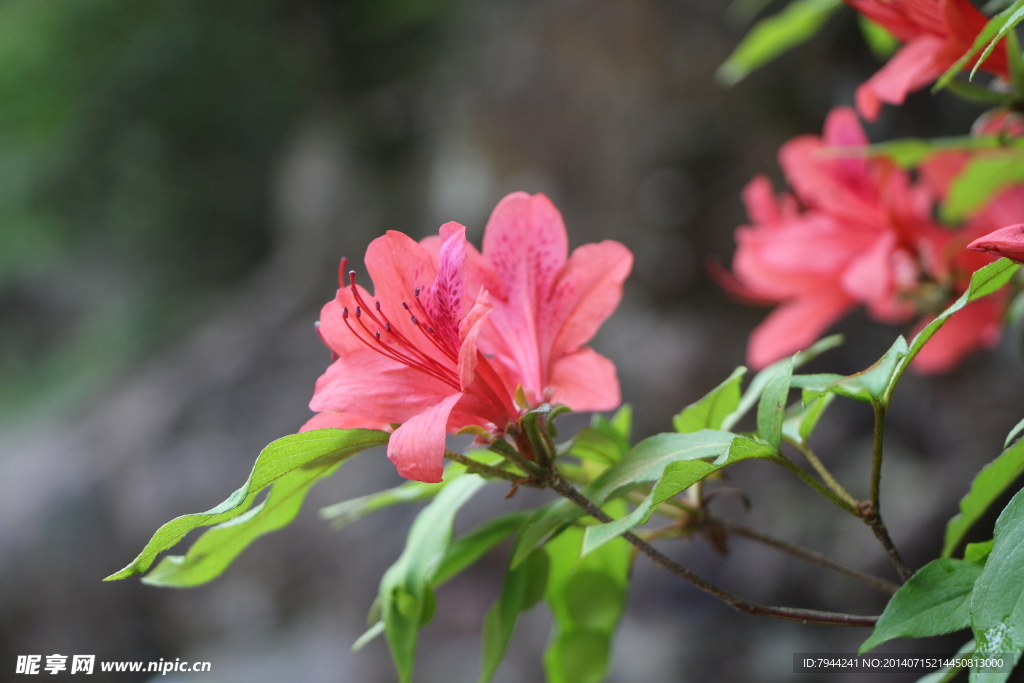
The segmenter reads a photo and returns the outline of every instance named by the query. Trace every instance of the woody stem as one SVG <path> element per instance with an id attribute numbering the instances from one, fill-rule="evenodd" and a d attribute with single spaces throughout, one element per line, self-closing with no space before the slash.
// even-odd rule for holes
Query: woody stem
<path id="1" fill-rule="evenodd" d="M 457 452 L 446 450 L 443 456 L 447 459 L 465 465 L 468 473 L 477 474 L 485 477 L 501 479 L 519 485 L 535 488 L 544 488 L 541 484 L 530 478 L 520 474 L 482 463 Z"/>
<path id="2" fill-rule="evenodd" d="M 648 556 L 657 566 L 665 568 L 734 608 L 747 613 L 806 623 L 847 626 L 874 626 L 878 618 L 874 616 L 864 616 L 797 608 L 768 606 L 746 600 L 712 584 L 668 557 L 632 532 L 623 532 L 622 537 L 639 551 Z M 603 523 L 614 521 L 595 504 L 584 496 L 553 468 L 547 474 L 547 485 L 552 489 L 575 504 L 592 517 Z"/>

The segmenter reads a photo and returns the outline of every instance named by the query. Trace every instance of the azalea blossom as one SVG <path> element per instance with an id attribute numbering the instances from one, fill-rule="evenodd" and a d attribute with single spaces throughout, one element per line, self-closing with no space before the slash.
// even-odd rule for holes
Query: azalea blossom
<path id="1" fill-rule="evenodd" d="M 546 196 L 514 193 L 500 201 L 486 226 L 481 254 L 465 239 L 465 227 L 453 222 L 442 226 L 439 235 L 419 242 L 393 230 L 369 244 L 364 263 L 375 288 L 373 295 L 359 285 L 343 260 L 337 296 L 322 309 L 318 331 L 337 359 L 318 380 L 310 408 L 318 412 L 302 429 L 367 427 L 387 429 L 397 425 L 389 440 L 388 455 L 402 476 L 426 482 L 441 481 L 446 434 L 473 425 L 499 437 L 516 424 L 523 411 L 547 402 L 565 405 L 576 411 L 611 410 L 621 402 L 615 366 L 609 360 L 585 345 L 621 300 L 622 285 L 632 267 L 632 253 L 613 240 L 582 246 L 569 255 L 566 231 L 560 214 Z M 517 392 L 526 399 L 528 406 L 516 405 Z"/>
<path id="2" fill-rule="evenodd" d="M 895 323 L 933 316 L 962 292 L 974 270 L 993 259 L 963 250 L 967 243 L 980 234 L 982 223 L 991 224 L 991 215 L 980 215 L 968 228 L 955 232 L 937 224 L 931 216 L 937 192 L 928 182 L 912 182 L 908 174 L 887 159 L 856 155 L 848 148 L 866 145 L 868 141 L 852 109 L 836 108 L 828 116 L 823 137 L 802 136 L 783 145 L 779 160 L 794 193 L 776 197 L 767 178 L 756 177 L 743 192 L 752 224 L 738 229 L 732 276 L 719 278 L 737 297 L 760 303 L 780 304 L 751 335 L 747 361 L 757 369 L 811 345 L 835 322 L 861 304 L 876 321 Z M 952 318 L 915 359 L 915 367 L 924 373 L 948 370 L 974 348 L 993 343 L 999 336 L 999 304 L 983 300 L 971 304 Z"/>
<path id="3" fill-rule="evenodd" d="M 970 243 L 967 248 L 978 251 L 991 252 L 1001 257 L 1006 257 L 1020 264 L 1024 264 L 1024 223 L 1001 228 Z"/>
<path id="4" fill-rule="evenodd" d="M 969 51 L 975 39 L 987 23 L 987 18 L 968 0 L 844 0 L 868 18 L 884 27 L 904 44 L 884 67 L 856 90 L 857 109 L 868 120 L 876 120 L 883 102 L 900 106 L 907 95 L 931 83 Z M 1002 41 L 980 68 L 1002 78 L 1009 77 L 1006 43 Z"/>

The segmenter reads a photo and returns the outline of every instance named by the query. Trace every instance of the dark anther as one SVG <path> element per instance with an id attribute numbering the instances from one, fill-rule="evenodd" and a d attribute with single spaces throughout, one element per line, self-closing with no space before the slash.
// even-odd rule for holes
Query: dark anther
<path id="1" fill-rule="evenodd" d="M 406 302 L 402 302 L 402 305 L 405 310 L 409 310 L 409 307 L 407 303 Z"/>
<path id="2" fill-rule="evenodd" d="M 430 326 L 429 327 L 428 325 L 427 330 L 429 333 L 434 333 L 434 329 Z"/>
<path id="3" fill-rule="evenodd" d="M 412 324 L 416 325 L 420 324 L 415 316 L 411 316 L 411 320 Z"/>
<path id="4" fill-rule="evenodd" d="M 381 335 L 380 331 L 376 331 L 374 334 L 376 339 L 379 341 L 381 337 Z"/>
<path id="5" fill-rule="evenodd" d="M 343 319 L 347 319 L 349 316 L 349 311 L 347 307 L 343 307 Z"/>
<path id="6" fill-rule="evenodd" d="M 379 301 L 376 301 L 375 304 L 375 308 L 378 312 L 379 311 L 381 310 L 381 306 Z"/>
<path id="7" fill-rule="evenodd" d="M 414 290 L 414 296 L 419 297 L 421 288 L 420 287 L 416 287 Z"/>
<path id="8" fill-rule="evenodd" d="M 360 306 L 356 306 L 355 313 L 356 317 L 359 318 L 361 317 L 361 310 Z"/>
<path id="9" fill-rule="evenodd" d="M 389 322 L 386 322 L 385 325 L 385 330 L 389 333 L 391 333 L 391 327 Z"/>

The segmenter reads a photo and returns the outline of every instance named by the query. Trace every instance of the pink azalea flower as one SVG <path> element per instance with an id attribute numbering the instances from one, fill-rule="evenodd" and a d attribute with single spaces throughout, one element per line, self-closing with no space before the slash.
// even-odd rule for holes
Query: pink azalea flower
<path id="1" fill-rule="evenodd" d="M 852 155 L 848 148 L 868 144 L 853 110 L 838 107 L 827 118 L 823 137 L 803 136 L 790 141 L 780 149 L 780 162 L 794 193 L 776 198 L 767 178 L 755 178 L 743 193 L 752 224 L 738 229 L 732 277 L 724 283 L 734 294 L 757 302 L 782 304 L 752 333 L 748 348 L 748 363 L 757 369 L 811 345 L 834 323 L 858 306 L 865 305 L 871 318 L 893 324 L 935 314 L 962 292 L 972 272 L 991 260 L 962 250 L 983 223 L 991 225 L 991 212 L 1004 205 L 997 202 L 962 231 L 950 231 L 936 224 L 931 216 L 937 190 L 928 182 L 912 183 L 908 174 L 886 159 Z M 967 352 L 998 339 L 1000 306 L 980 301 L 968 306 L 948 323 L 915 360 L 915 367 L 921 372 L 939 372 L 953 367 Z"/>
<path id="2" fill-rule="evenodd" d="M 1001 228 L 970 243 L 968 249 L 985 252 L 991 252 L 999 256 L 1008 258 L 1018 263 L 1024 264 L 1024 223 Z"/>
<path id="3" fill-rule="evenodd" d="M 851 6 L 892 33 L 904 44 L 882 69 L 856 90 L 857 108 L 867 120 L 876 120 L 883 102 L 900 106 L 907 95 L 934 81 L 966 53 L 987 22 L 986 17 L 967 0 L 844 0 Z M 1003 78 L 1009 77 L 1006 45 L 1003 41 L 982 65 L 982 69 Z"/>
<path id="4" fill-rule="evenodd" d="M 621 402 L 614 364 L 585 345 L 618 304 L 633 255 L 619 243 L 609 241 L 582 246 L 569 255 L 565 228 L 560 213 L 545 196 L 516 193 L 505 197 L 496 207 L 486 227 L 482 254 L 465 240 L 465 227 L 452 222 L 441 227 L 439 236 L 418 242 L 392 230 L 369 245 L 364 262 L 375 287 L 373 296 L 355 282 L 355 273 L 342 273 L 337 297 L 323 307 L 318 330 L 337 359 L 319 379 L 310 407 L 318 413 L 302 429 L 398 426 L 389 438 L 388 455 L 402 476 L 426 482 L 441 481 L 446 434 L 474 424 L 499 437 L 516 424 L 522 412 L 513 399 L 521 386 L 531 408 L 545 402 L 564 404 L 574 410 L 610 410 Z"/>

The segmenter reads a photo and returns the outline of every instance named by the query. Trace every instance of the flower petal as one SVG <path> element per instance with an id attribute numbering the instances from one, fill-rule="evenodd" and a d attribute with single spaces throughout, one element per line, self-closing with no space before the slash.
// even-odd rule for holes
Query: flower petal
<path id="1" fill-rule="evenodd" d="M 462 393 L 455 393 L 409 419 L 391 435 L 387 451 L 389 459 L 394 463 L 400 475 L 409 479 L 431 483 L 437 483 L 442 480 L 445 442 L 448 419 L 452 410 L 461 397 Z"/>
<path id="2" fill-rule="evenodd" d="M 945 68 L 938 59 L 944 45 L 943 40 L 931 35 L 922 35 L 906 43 L 887 63 L 856 91 L 857 107 L 863 117 L 871 122 L 877 119 L 881 102 L 897 105 L 904 103 L 906 95 L 926 85 L 941 75 Z"/>
<path id="3" fill-rule="evenodd" d="M 333 411 L 355 414 L 368 419 L 385 423 L 403 422 L 453 393 L 456 389 L 425 373 L 392 360 L 367 348 L 347 353 L 338 358 L 317 381 L 310 408 L 315 411 Z"/>
<path id="4" fill-rule="evenodd" d="M 825 291 L 789 301 L 772 312 L 752 333 L 747 350 L 748 362 L 753 368 L 760 369 L 778 360 L 810 346 L 836 321 L 856 304 L 840 291 Z"/>
<path id="5" fill-rule="evenodd" d="M 504 298 L 494 293 L 491 321 L 497 333 L 489 336 L 489 343 L 493 343 L 496 352 L 507 356 L 518 368 L 525 388 L 539 394 L 543 390 L 546 369 L 541 358 L 537 325 L 538 312 L 545 303 L 568 256 L 568 239 L 561 215 L 548 198 L 542 194 L 530 195 L 521 192 L 508 195 L 500 201 L 488 221 L 483 240 L 483 254 L 504 286 Z"/>
<path id="6" fill-rule="evenodd" d="M 555 361 L 552 369 L 550 385 L 553 389 L 550 401 L 563 404 L 575 411 L 600 411 L 611 410 L 619 406 L 621 399 L 620 387 L 614 363 L 589 347 L 584 347 Z"/>
<path id="7" fill-rule="evenodd" d="M 976 251 L 992 252 L 1020 263 L 1024 261 L 1024 224 L 1019 224 L 1002 228 L 980 238 L 969 244 L 967 248 Z"/>
<path id="8" fill-rule="evenodd" d="M 548 357 L 542 360 L 549 365 L 557 361 L 561 356 L 574 351 L 592 338 L 602 323 L 617 308 L 622 296 L 622 286 L 632 267 L 633 255 L 625 246 L 612 240 L 599 243 L 584 245 L 574 250 L 564 268 L 545 307 L 541 310 L 539 324 L 541 350 L 550 349 Z"/>
<path id="9" fill-rule="evenodd" d="M 302 432 L 327 428 L 350 429 L 358 428 L 383 430 L 390 431 L 390 424 L 374 421 L 357 415 L 332 411 L 323 411 L 310 418 L 298 431 Z"/>

